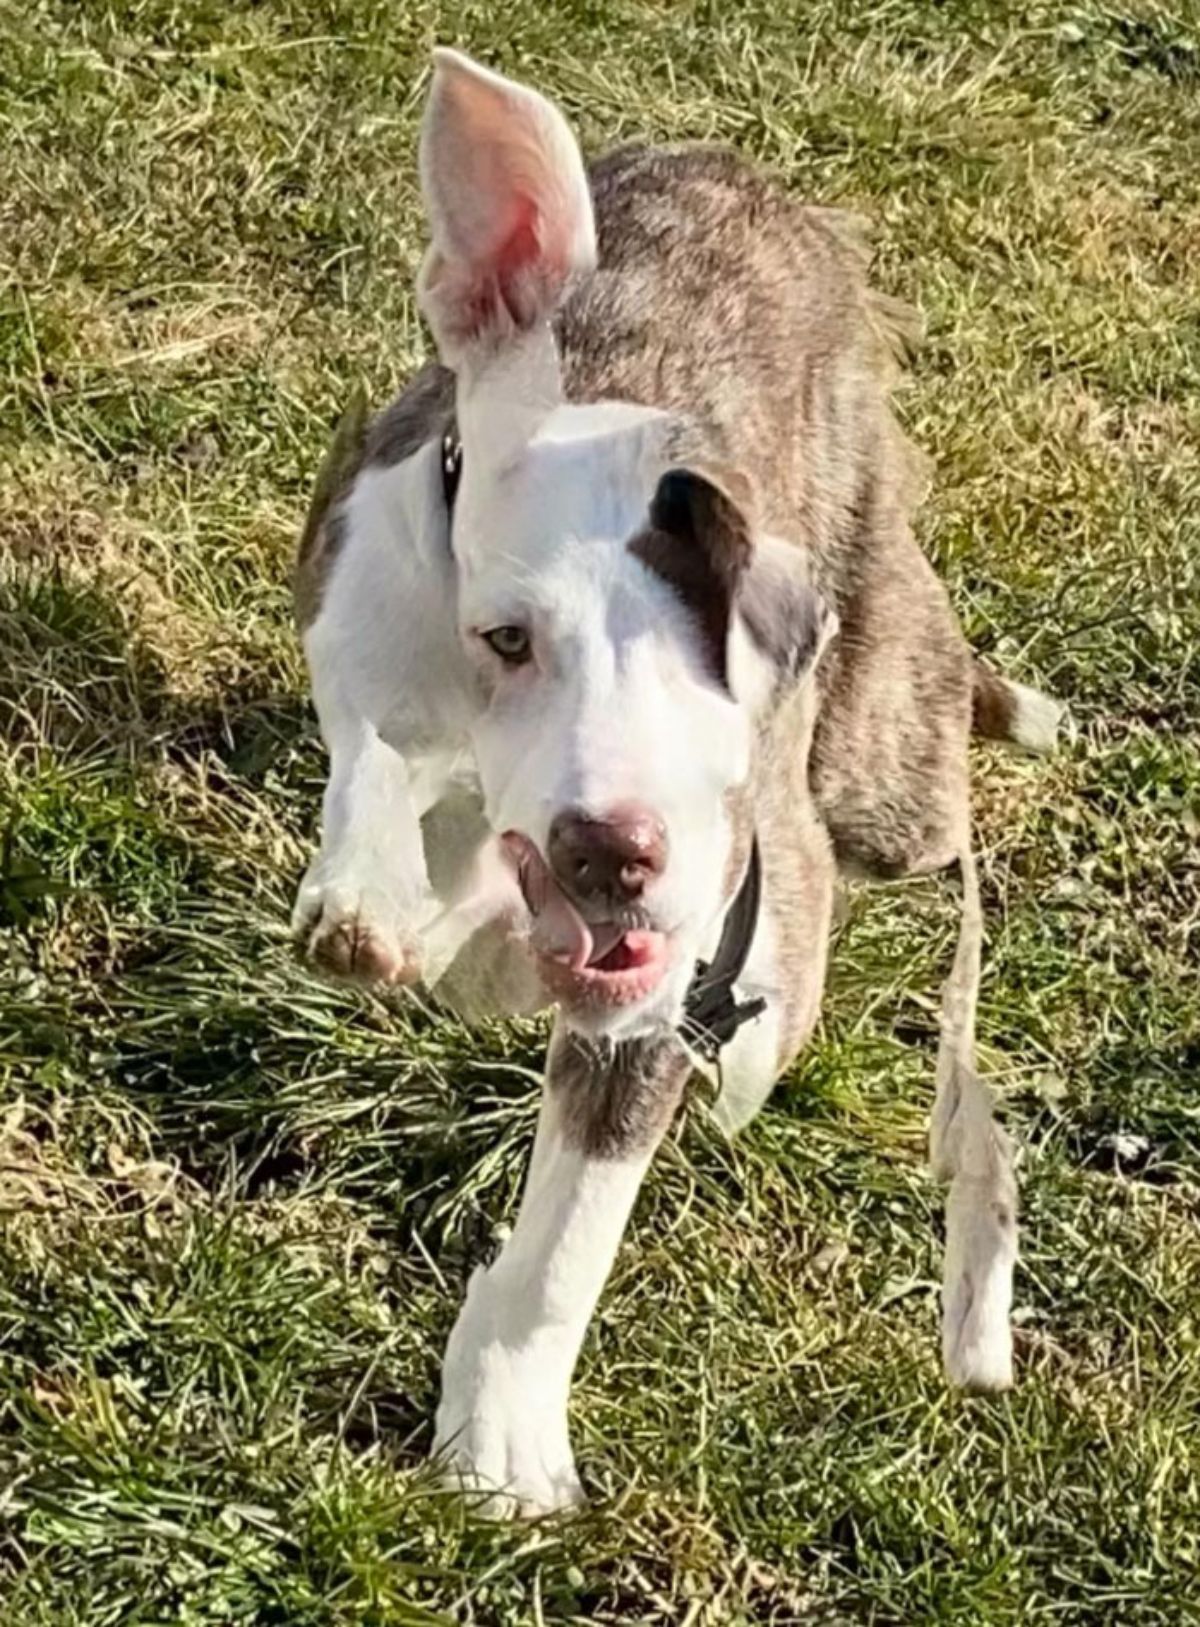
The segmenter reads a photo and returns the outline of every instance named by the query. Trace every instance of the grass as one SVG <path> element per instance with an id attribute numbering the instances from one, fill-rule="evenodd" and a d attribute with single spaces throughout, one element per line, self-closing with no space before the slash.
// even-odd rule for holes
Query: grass
<path id="1" fill-rule="evenodd" d="M 1158 1623 L 1200 1622 L 1200 453 L 1200 11 L 1133 0 L 610 2 L 141 0 L 9 0 L 0 11 L 0 1616 L 13 1627 L 605 1622 Z M 283 926 L 312 839 L 323 769 L 288 611 L 288 555 L 330 427 L 358 381 L 381 403 L 425 351 L 410 292 L 421 246 L 413 147 L 429 45 L 454 40 L 557 94 L 592 148 L 630 136 L 726 138 L 773 164 L 799 194 L 858 206 L 878 222 L 878 280 L 923 305 L 931 335 L 900 408 L 937 467 L 922 529 L 978 649 L 1071 703 L 1075 737 L 1048 763 L 978 752 L 977 801 L 989 924 L 981 1051 L 1023 1150 L 1018 1389 L 1001 1400 L 949 1395 L 937 1369 L 938 1196 L 923 1167 L 936 997 L 953 925 L 935 886 L 853 895 L 818 1039 L 746 1137 L 726 1147 L 696 1107 L 659 1157 L 582 1358 L 572 1422 L 592 1505 L 578 1520 L 517 1529 L 473 1521 L 424 1471 L 440 1354 L 466 1274 L 511 1215 L 531 1134 L 543 1031 L 535 1024 L 468 1031 L 317 985 L 292 963 Z"/>

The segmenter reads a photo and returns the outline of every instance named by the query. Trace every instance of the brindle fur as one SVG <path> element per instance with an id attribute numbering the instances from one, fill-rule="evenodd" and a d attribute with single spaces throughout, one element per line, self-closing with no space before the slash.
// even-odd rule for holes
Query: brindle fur
<path id="1" fill-rule="evenodd" d="M 822 996 L 836 877 L 834 848 L 811 789 L 811 753 L 817 709 L 817 684 L 803 680 L 786 686 L 768 716 L 761 721 L 754 761 L 750 807 L 763 861 L 763 908 L 774 934 L 777 963 L 783 971 L 777 1066 L 784 1070 L 806 1042 L 817 1019 Z"/>
<path id="2" fill-rule="evenodd" d="M 365 397 L 358 391 L 342 417 L 320 467 L 300 537 L 293 573 L 293 600 L 296 622 L 301 633 L 315 618 L 321 606 L 325 583 L 343 542 L 342 504 L 360 469 L 367 430 Z"/>

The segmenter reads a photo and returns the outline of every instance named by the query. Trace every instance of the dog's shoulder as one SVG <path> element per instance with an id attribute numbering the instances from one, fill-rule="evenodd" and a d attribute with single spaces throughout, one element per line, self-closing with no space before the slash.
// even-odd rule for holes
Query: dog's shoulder
<path id="1" fill-rule="evenodd" d="M 391 466 L 412 455 L 431 440 L 441 438 L 452 425 L 454 414 L 454 373 L 439 362 L 429 362 L 421 368 L 403 390 L 369 425 L 364 440 L 364 465 Z"/>
<path id="2" fill-rule="evenodd" d="M 301 532 L 293 574 L 294 607 L 297 623 L 302 631 L 315 620 L 323 603 L 329 578 L 347 540 L 346 501 L 360 475 L 368 469 L 394 467 L 444 435 L 453 422 L 454 381 L 452 372 L 438 363 L 429 363 L 420 369 L 399 395 L 373 419 L 368 418 L 364 394 L 356 392 L 341 420 L 320 467 Z"/>

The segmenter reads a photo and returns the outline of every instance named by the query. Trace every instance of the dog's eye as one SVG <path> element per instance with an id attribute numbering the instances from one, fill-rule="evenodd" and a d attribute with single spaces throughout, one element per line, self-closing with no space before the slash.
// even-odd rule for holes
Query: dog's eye
<path id="1" fill-rule="evenodd" d="M 517 625 L 504 625 L 482 633 L 483 639 L 498 656 L 508 665 L 523 665 L 530 659 L 531 653 L 529 636 L 527 630 Z"/>

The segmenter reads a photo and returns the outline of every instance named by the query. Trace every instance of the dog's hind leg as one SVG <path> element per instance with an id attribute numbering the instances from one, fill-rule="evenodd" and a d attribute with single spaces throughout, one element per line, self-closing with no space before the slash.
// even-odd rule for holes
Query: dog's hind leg
<path id="1" fill-rule="evenodd" d="M 489 1513 L 534 1515 L 569 1506 L 583 1498 L 568 1437 L 567 1406 L 570 1381 L 581 1342 L 613 1260 L 644 1174 L 675 1110 L 690 1070 L 689 1060 L 673 1036 L 617 1045 L 585 1040 L 559 1027 L 552 1040 L 544 1095 L 526 1186 L 515 1227 L 493 1265 L 476 1269 L 447 1347 L 434 1448 L 454 1480 L 485 1493 Z"/>
<path id="2" fill-rule="evenodd" d="M 954 963 L 943 993 L 936 1096 L 930 1131 L 930 1156 L 935 1176 L 949 1183 L 942 1299 L 944 1364 L 950 1380 L 963 1388 L 1002 1390 L 1012 1383 L 1011 1301 L 1013 1271 L 1017 1253 L 1016 1194 L 1008 1136 L 994 1121 L 990 1094 L 975 1068 L 975 1020 L 981 961 L 982 916 L 974 858 L 967 847 L 960 857 L 962 916 Z"/>

